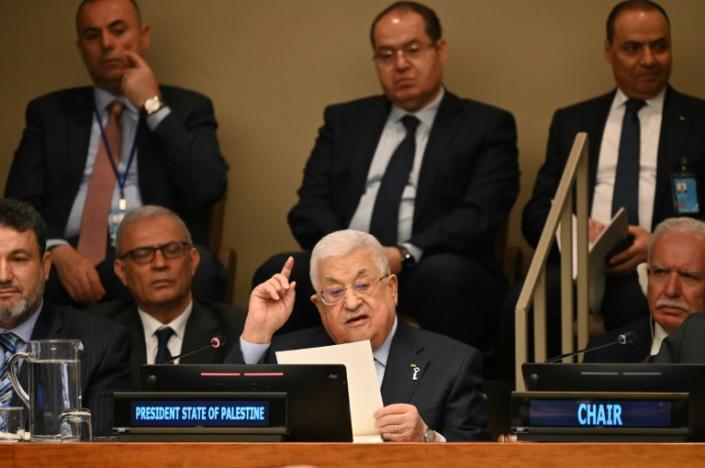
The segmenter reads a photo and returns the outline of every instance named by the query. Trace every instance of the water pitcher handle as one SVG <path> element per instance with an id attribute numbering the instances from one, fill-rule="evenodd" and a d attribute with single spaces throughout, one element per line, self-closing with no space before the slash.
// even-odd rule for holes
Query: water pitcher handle
<path id="1" fill-rule="evenodd" d="M 30 406 L 29 397 L 25 390 L 22 387 L 21 383 L 20 383 L 16 373 L 17 366 L 15 365 L 18 361 L 29 358 L 29 354 L 25 353 L 15 353 L 10 359 L 8 363 L 8 369 L 11 382 L 12 386 L 14 390 L 20 397 L 28 409 Z"/>

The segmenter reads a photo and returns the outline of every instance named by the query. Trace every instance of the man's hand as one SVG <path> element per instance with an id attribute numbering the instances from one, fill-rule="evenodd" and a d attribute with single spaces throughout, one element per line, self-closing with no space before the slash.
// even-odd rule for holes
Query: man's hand
<path id="1" fill-rule="evenodd" d="M 380 431 L 384 440 L 396 442 L 424 442 L 424 432 L 427 426 L 420 416 L 417 409 L 414 405 L 400 403 L 388 405 L 376 411 L 373 415 L 375 421 L 375 425 Z"/>
<path id="2" fill-rule="evenodd" d="M 152 70 L 144 59 L 140 55 L 130 51 L 124 51 L 129 64 L 122 77 L 121 88 L 124 94 L 136 108 L 141 108 L 147 99 L 156 96 L 161 96 L 157 79 Z"/>
<path id="3" fill-rule="evenodd" d="M 68 244 L 63 244 L 53 247 L 50 251 L 52 262 L 58 274 L 61 283 L 71 299 L 80 304 L 85 305 L 95 304 L 105 295 L 105 291 L 95 267 L 90 260 Z"/>
<path id="4" fill-rule="evenodd" d="M 295 290 L 296 282 L 289 282 L 289 280 L 294 263 L 293 257 L 289 257 L 286 261 L 282 271 L 263 283 L 260 284 L 251 292 L 247 316 L 243 331 L 242 338 L 249 343 L 268 344 L 275 332 L 285 324 L 292 312 L 295 298 Z"/>
<path id="5" fill-rule="evenodd" d="M 402 269 L 402 264 L 401 266 L 402 258 L 401 253 L 397 247 L 384 247 L 384 251 L 388 261 L 390 268 L 391 274 L 399 274 Z"/>
<path id="6" fill-rule="evenodd" d="M 651 235 L 649 232 L 638 226 L 629 225 L 628 232 L 633 238 L 633 242 L 631 246 L 609 259 L 609 265 L 605 270 L 606 273 L 612 275 L 624 275 L 633 272 L 639 264 L 646 261 L 647 257 L 648 247 Z"/>
<path id="7" fill-rule="evenodd" d="M 590 244 L 593 244 L 602 231 L 605 229 L 605 224 L 595 220 L 592 218 L 588 218 L 588 240 Z"/>

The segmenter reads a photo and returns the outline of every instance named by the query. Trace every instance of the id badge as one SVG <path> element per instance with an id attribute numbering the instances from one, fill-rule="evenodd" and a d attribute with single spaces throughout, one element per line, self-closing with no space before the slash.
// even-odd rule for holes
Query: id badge
<path id="1" fill-rule="evenodd" d="M 691 215 L 700 213 L 697 183 L 695 174 L 691 173 L 674 173 L 672 176 L 672 190 L 674 205 L 674 210 L 677 215 Z"/>
<path id="2" fill-rule="evenodd" d="M 126 200 L 122 197 L 119 201 L 118 207 L 113 209 L 109 215 L 108 223 L 109 227 L 110 241 L 113 248 L 116 244 L 116 239 L 118 228 L 125 216 L 127 211 L 127 207 Z"/>

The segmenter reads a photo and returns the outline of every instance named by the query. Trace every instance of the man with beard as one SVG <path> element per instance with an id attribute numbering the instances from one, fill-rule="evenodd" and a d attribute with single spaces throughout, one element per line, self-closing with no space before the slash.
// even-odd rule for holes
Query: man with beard
<path id="1" fill-rule="evenodd" d="M 44 287 L 51 268 L 51 255 L 46 250 L 46 235 L 44 223 L 38 212 L 26 203 L 10 199 L 0 199 L 0 328 L 2 352 L 7 356 L 16 351 L 25 351 L 28 340 L 51 339 L 79 339 L 83 344 L 84 350 L 81 355 L 80 368 L 82 399 L 83 405 L 91 409 L 94 434 L 101 436 L 111 435 L 112 429 L 112 391 L 131 390 L 128 367 L 128 357 L 130 349 L 129 337 L 126 331 L 120 326 L 69 308 L 54 306 L 43 300 Z M 20 405 L 19 398 L 10 387 L 0 395 L 0 401 Z M 6 364 L 0 372 L 5 376 L 7 369 Z"/>

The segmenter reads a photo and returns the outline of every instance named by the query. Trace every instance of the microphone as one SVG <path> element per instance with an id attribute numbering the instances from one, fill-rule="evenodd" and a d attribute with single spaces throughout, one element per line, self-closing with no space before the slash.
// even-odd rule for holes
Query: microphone
<path id="1" fill-rule="evenodd" d="M 225 345 L 227 341 L 225 337 L 213 336 L 207 345 L 198 348 L 178 355 L 171 358 L 161 363 L 154 363 L 157 364 L 168 364 L 173 362 L 178 359 L 189 356 L 210 348 L 217 349 Z"/>
<path id="2" fill-rule="evenodd" d="M 567 357 L 571 357 L 578 354 L 583 353 L 587 354 L 587 353 L 608 347 L 615 345 L 631 345 L 635 340 L 637 335 L 632 330 L 619 335 L 615 340 L 605 344 L 584 348 L 573 352 L 567 353 L 548 359 L 545 363 L 555 363 Z"/>

